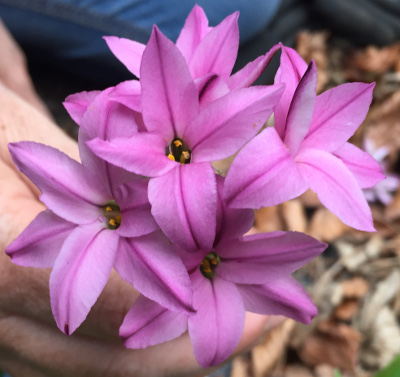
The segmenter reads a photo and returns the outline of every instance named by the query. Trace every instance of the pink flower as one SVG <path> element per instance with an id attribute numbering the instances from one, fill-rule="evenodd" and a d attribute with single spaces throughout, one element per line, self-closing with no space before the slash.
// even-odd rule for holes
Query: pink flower
<path id="1" fill-rule="evenodd" d="M 369 202 L 379 201 L 386 205 L 390 204 L 393 199 L 393 194 L 398 188 L 400 184 L 400 177 L 396 174 L 388 172 L 387 162 L 385 160 L 389 153 L 389 148 L 383 146 L 378 148 L 377 149 L 372 140 L 365 139 L 363 144 L 364 150 L 368 153 L 377 161 L 385 175 L 385 179 L 381 181 L 374 186 L 370 188 L 365 188 L 363 191 L 366 198 Z"/>
<path id="2" fill-rule="evenodd" d="M 115 138 L 107 141 L 98 138 L 87 142 L 92 151 L 109 162 L 137 174 L 151 178 L 149 184 L 149 199 L 152 206 L 152 213 L 162 230 L 173 243 L 186 250 L 211 249 L 215 237 L 217 200 L 215 174 L 211 162 L 232 155 L 257 133 L 270 115 L 281 94 L 283 86 L 257 87 L 236 89 L 200 108 L 199 94 L 186 61 L 176 45 L 166 38 L 155 26 L 153 33 L 143 53 L 140 71 L 141 99 L 141 108 L 144 125 L 147 131 L 136 133 L 130 137 Z"/>
<path id="3" fill-rule="evenodd" d="M 278 232 L 248 236 L 241 236 L 253 225 L 254 215 L 252 210 L 236 210 L 227 208 L 221 199 L 223 178 L 218 177 L 219 204 L 218 209 L 218 224 L 220 224 L 213 247 L 193 253 L 182 254 L 193 285 L 193 303 L 196 313 L 189 315 L 185 313 L 175 313 L 141 296 L 128 313 L 120 329 L 120 335 L 124 340 L 125 345 L 130 348 L 142 348 L 172 339 L 188 330 L 194 350 L 195 357 L 201 366 L 206 367 L 219 364 L 231 354 L 237 345 L 242 334 L 244 324 L 245 310 L 261 314 L 284 315 L 308 324 L 313 316 L 317 315 L 317 310 L 305 290 L 289 275 L 294 271 L 322 252 L 327 245 L 303 234 L 294 232 Z"/>
<path id="4" fill-rule="evenodd" d="M 218 25 L 214 27 L 209 27 L 207 18 L 201 6 L 195 5 L 185 22 L 184 26 L 176 42 L 176 46 L 185 59 L 200 96 L 200 102 L 202 106 L 212 100 L 234 89 L 249 87 L 262 73 L 280 46 L 276 46 L 265 55 L 261 56 L 233 75 L 231 73 L 236 60 L 239 44 L 238 11 L 227 17 Z M 113 53 L 137 78 L 141 78 L 141 66 L 145 45 L 124 38 L 112 37 L 105 37 L 106 42 Z M 137 95 L 140 95 L 140 86 L 138 81 L 127 81 L 118 85 L 113 92 L 112 97 L 136 111 L 138 107 Z"/>
<path id="5" fill-rule="evenodd" d="M 191 310 L 192 300 L 192 290 L 189 277 L 180 257 L 175 253 L 167 239 L 163 236 L 151 214 L 147 194 L 148 181 L 109 164 L 94 156 L 87 147 L 85 141 L 94 137 L 104 138 L 114 132 L 120 132 L 112 126 L 124 128 L 123 111 L 110 116 L 108 100 L 105 93 L 98 96 L 93 104 L 99 111 L 88 110 L 82 118 L 79 141 L 81 164 L 55 149 L 44 145 L 31 142 L 11 143 L 9 147 L 12 158 L 18 169 L 29 177 L 42 192 L 41 199 L 48 209 L 40 213 L 18 238 L 7 247 L 6 251 L 15 264 L 34 267 L 53 267 L 50 279 L 50 294 L 52 310 L 59 328 L 69 335 L 82 323 L 103 289 L 114 266 L 120 275 L 144 295 L 173 310 Z M 115 123 L 111 118 L 116 116 Z"/>
<path id="6" fill-rule="evenodd" d="M 257 208 L 275 205 L 298 196 L 310 188 L 317 194 L 322 203 L 345 223 L 359 230 L 374 231 L 371 213 L 361 189 L 373 186 L 383 178 L 380 167 L 373 158 L 347 141 L 354 133 L 367 114 L 372 97 L 373 84 L 355 83 L 343 84 L 316 97 L 317 74 L 314 61 L 308 67 L 295 51 L 282 46 L 281 65 L 276 76 L 276 83 L 285 83 L 286 87 L 281 99 L 275 110 L 276 127 L 266 129 L 243 148 L 235 159 L 227 175 L 224 195 L 232 208 Z"/>

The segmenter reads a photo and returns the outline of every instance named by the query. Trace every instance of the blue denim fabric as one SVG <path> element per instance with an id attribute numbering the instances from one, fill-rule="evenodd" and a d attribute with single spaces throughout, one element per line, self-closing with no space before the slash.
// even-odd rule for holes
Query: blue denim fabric
<path id="1" fill-rule="evenodd" d="M 141 42 L 146 43 L 150 35 L 153 24 L 157 24 L 161 31 L 173 40 L 177 38 L 187 16 L 196 2 L 203 7 L 212 26 L 217 24 L 224 18 L 238 9 L 240 13 L 239 22 L 241 43 L 245 42 L 257 35 L 266 26 L 276 13 L 280 0 L 199 0 L 195 1 L 183 0 L 47 0 L 0 0 L 0 16 L 18 40 L 35 44 L 50 44 L 56 48 L 59 43 L 65 54 L 79 57 L 83 54 L 90 54 L 99 49 L 98 45 L 89 43 L 95 36 L 110 35 L 124 36 Z M 65 50 L 66 45 L 71 48 Z"/>

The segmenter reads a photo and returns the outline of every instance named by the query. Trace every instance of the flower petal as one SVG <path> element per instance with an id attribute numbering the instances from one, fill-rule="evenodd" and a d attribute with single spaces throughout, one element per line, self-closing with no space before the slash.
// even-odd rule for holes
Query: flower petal
<path id="1" fill-rule="evenodd" d="M 245 314 L 242 298 L 235 284 L 225 281 L 217 276 L 210 280 L 201 275 L 200 271 L 196 271 L 192 277 L 194 293 L 194 306 L 197 312 L 188 318 L 188 328 L 194 351 L 195 356 L 199 364 L 203 367 L 207 367 L 213 365 L 217 365 L 230 356 L 238 344 L 243 331 Z"/>
<path id="2" fill-rule="evenodd" d="M 216 175 L 218 195 L 217 216 L 217 227 L 216 236 L 214 244 L 215 245 L 225 240 L 237 239 L 249 231 L 254 223 L 254 211 L 251 209 L 232 209 L 227 206 L 223 197 L 223 187 L 224 179 L 221 175 Z"/>
<path id="3" fill-rule="evenodd" d="M 264 71 L 275 54 L 280 48 L 279 43 L 270 49 L 265 55 L 259 57 L 253 61 L 249 63 L 243 68 L 234 74 L 229 77 L 228 82 L 229 89 L 231 90 L 249 87 Z"/>
<path id="4" fill-rule="evenodd" d="M 70 336 L 84 320 L 99 296 L 108 280 L 117 250 L 119 237 L 115 232 L 104 228 L 99 222 L 77 227 L 65 241 L 59 255 L 56 260 L 50 278 L 50 297 L 53 314 L 59 329 Z"/>
<path id="5" fill-rule="evenodd" d="M 300 174 L 291 154 L 286 148 L 276 132 L 274 128 L 267 128 L 258 135 L 243 148 L 236 157 L 232 164 L 225 180 L 224 197 L 229 206 L 233 208 L 260 208 L 264 206 L 272 206 L 294 198 L 300 195 L 307 190 L 308 186 L 307 182 Z"/>
<path id="6" fill-rule="evenodd" d="M 305 290 L 293 277 L 289 276 L 269 282 L 270 283 L 263 285 L 239 285 L 237 286 L 243 298 L 246 310 L 259 314 L 270 315 L 283 315 L 305 324 L 310 324 L 312 318 L 317 315 L 318 310 Z"/>
<path id="7" fill-rule="evenodd" d="M 194 8 L 189 14 L 178 38 L 177 37 L 176 45 L 182 53 L 185 58 L 187 62 L 190 62 L 192 57 L 198 46 L 201 41 L 204 37 L 212 28 L 208 26 L 208 20 L 204 11 L 201 7 L 195 4 Z"/>
<path id="8" fill-rule="evenodd" d="M 359 230 L 370 231 L 374 231 L 372 216 L 370 209 L 362 192 L 355 178 L 340 159 L 324 151 L 311 149 L 305 149 L 296 157 L 297 165 L 302 175 L 308 179 L 310 187 L 318 196 L 323 205 L 342 220 L 346 224 Z"/>
<path id="9" fill-rule="evenodd" d="M 151 180 L 149 184 L 149 199 L 152 206 L 152 213 L 161 229 L 176 246 L 187 251 L 194 251 L 200 249 L 211 249 L 215 238 L 216 224 L 216 211 L 217 199 L 215 173 L 210 163 L 201 163 L 181 165 L 162 176 Z"/>
<path id="10" fill-rule="evenodd" d="M 76 225 L 66 221 L 49 210 L 46 210 L 39 213 L 37 216 L 19 236 L 6 248 L 6 252 L 11 258 L 13 263 L 23 266 L 42 268 L 52 267 L 57 256 L 66 238 L 76 227 Z"/>
<path id="11" fill-rule="evenodd" d="M 73 120 L 79 125 L 81 125 L 82 118 L 88 107 L 102 91 L 89 91 L 91 92 L 84 91 L 84 92 L 73 94 L 68 96 L 63 104 L 65 108 Z"/>
<path id="12" fill-rule="evenodd" d="M 249 140 L 256 135 L 272 113 L 273 108 L 278 101 L 284 87 L 273 86 L 261 87 L 260 86 L 235 90 L 204 107 L 198 116 L 189 124 L 183 137 L 184 141 L 192 149 L 192 160 L 196 162 L 213 161 L 225 158 L 235 153 Z"/>
<path id="13" fill-rule="evenodd" d="M 143 295 L 168 309 L 180 312 L 184 311 L 187 312 L 192 312 L 192 289 L 190 279 L 186 269 L 181 260 L 163 234 L 159 231 L 136 238 L 121 238 L 114 266 L 122 278 L 128 282 Z"/>
<path id="14" fill-rule="evenodd" d="M 376 160 L 369 154 L 361 150 L 352 144 L 350 143 L 346 143 L 333 153 L 336 157 L 340 158 L 353 175 L 361 188 L 370 188 L 385 178 L 381 168 Z"/>
<path id="15" fill-rule="evenodd" d="M 365 118 L 372 100 L 372 92 L 375 84 L 357 83 L 347 83 L 331 89 L 323 93 L 317 97 L 313 117 L 309 131 L 303 143 L 303 148 L 321 149 L 332 152 L 342 146 L 354 133 Z"/>
<path id="16" fill-rule="evenodd" d="M 275 127 L 279 136 L 283 140 L 285 136 L 285 128 L 287 115 L 294 93 L 301 78 L 304 74 L 307 68 L 307 64 L 294 49 L 280 45 L 282 50 L 280 64 L 275 77 L 275 84 L 285 84 L 285 89 L 281 98 L 281 99 L 275 108 L 274 113 Z"/>
<path id="17" fill-rule="evenodd" d="M 317 80 L 317 72 L 315 62 L 312 61 L 306 71 L 299 83 L 294 94 L 288 113 L 286 123 L 284 143 L 294 157 L 298 152 L 303 141 L 308 132 L 312 118 L 315 103 Z"/>
<path id="18" fill-rule="evenodd" d="M 140 66 L 145 45 L 141 44 L 141 43 L 124 38 L 120 38 L 113 36 L 107 36 L 102 38 L 104 38 L 108 46 L 112 52 L 126 67 L 129 71 L 139 78 L 140 76 Z"/>
<path id="19" fill-rule="evenodd" d="M 97 138 L 86 143 L 92 151 L 98 156 L 110 163 L 137 174 L 149 177 L 159 176 L 167 173 L 180 164 L 171 160 L 165 155 L 166 142 L 164 138 L 155 134 L 143 133 L 138 133 L 130 138 L 118 138 L 111 141 L 105 141 Z"/>
<path id="20" fill-rule="evenodd" d="M 261 284 L 268 283 L 277 279 L 284 275 L 289 275 L 313 259 L 324 251 L 327 245 L 318 241 L 311 237 L 299 232 L 273 232 L 246 236 L 239 239 L 226 241 L 219 244 L 216 251 L 221 256 L 221 261 L 216 270 L 217 275 L 224 279 L 235 283 L 246 284 Z"/>
<path id="21" fill-rule="evenodd" d="M 72 159 L 65 154 L 54 148 L 41 144 L 33 142 L 9 143 L 9 149 L 14 162 L 20 171 L 26 175 L 42 192 L 40 198 L 46 206 L 59 216 L 71 222 L 78 224 L 90 223 L 97 219 L 100 213 L 100 207 L 111 199 L 108 192 L 103 188 L 102 183 L 94 174 L 76 161 Z"/>
<path id="22" fill-rule="evenodd" d="M 227 17 L 218 25 L 211 30 L 202 40 L 194 52 L 192 59 L 189 62 L 190 71 L 194 80 L 209 73 L 214 73 L 226 79 L 230 76 L 232 70 L 237 56 L 239 44 L 239 37 L 238 20 L 239 12 L 235 12 Z"/>
<path id="23" fill-rule="evenodd" d="M 128 108 L 132 110 L 137 112 L 141 112 L 141 91 L 140 82 L 136 80 L 123 81 L 110 91 L 109 95 L 110 99 L 111 99 L 122 104 Z"/>
<path id="24" fill-rule="evenodd" d="M 170 143 L 174 137 L 181 137 L 186 126 L 199 111 L 199 102 L 197 90 L 188 68 L 187 64 L 179 49 L 154 26 L 152 35 L 143 54 L 141 70 L 142 109 L 144 122 L 148 131 L 154 133 L 161 135 Z"/>
<path id="25" fill-rule="evenodd" d="M 151 207 L 149 202 L 147 193 L 148 185 L 148 180 L 142 179 L 137 179 L 137 180 L 127 183 L 119 187 L 117 191 L 116 201 L 121 210 L 121 225 L 116 231 L 120 236 L 127 237 L 138 237 L 153 232 L 159 228 L 154 218 L 151 213 Z"/>
<path id="26" fill-rule="evenodd" d="M 135 349 L 140 348 L 144 348 L 174 339 L 186 331 L 188 326 L 188 314 L 171 311 L 163 307 L 141 295 L 126 315 L 119 331 L 119 335 L 123 339 L 125 347 Z"/>

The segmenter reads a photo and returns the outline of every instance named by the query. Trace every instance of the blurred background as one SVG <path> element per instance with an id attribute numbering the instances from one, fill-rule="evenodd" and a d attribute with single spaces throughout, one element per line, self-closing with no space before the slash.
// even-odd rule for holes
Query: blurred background
<path id="1" fill-rule="evenodd" d="M 400 377 L 400 226 L 400 193 L 399 189 L 400 156 L 400 0 L 324 0 L 200 1 L 213 27 L 236 9 L 241 11 L 239 20 L 241 43 L 236 70 L 263 54 L 278 42 L 294 47 L 307 62 L 314 58 L 318 68 L 318 91 L 322 92 L 332 87 L 351 81 L 376 82 L 373 102 L 368 116 L 351 141 L 373 155 L 381 164 L 388 178 L 374 190 L 364 193 L 370 202 L 377 233 L 360 232 L 348 227 L 321 205 L 314 193 L 308 192 L 299 198 L 277 206 L 258 210 L 252 232 L 268 232 L 278 230 L 294 230 L 304 232 L 331 245 L 324 254 L 296 273 L 296 277 L 308 290 L 320 311 L 310 327 L 287 320 L 262 339 L 258 345 L 214 373 L 212 377 Z M 112 54 L 100 36 L 115 35 L 147 43 L 153 22 L 171 39 L 175 40 L 195 2 L 163 1 L 84 1 L 0 0 L 0 18 L 24 51 L 34 86 L 57 123 L 73 137 L 77 139 L 77 127 L 63 108 L 62 101 L 70 94 L 82 91 L 100 90 L 133 77 Z M 280 60 L 277 55 L 258 83 L 271 83 Z M 391 362 L 390 369 L 380 371 Z"/>

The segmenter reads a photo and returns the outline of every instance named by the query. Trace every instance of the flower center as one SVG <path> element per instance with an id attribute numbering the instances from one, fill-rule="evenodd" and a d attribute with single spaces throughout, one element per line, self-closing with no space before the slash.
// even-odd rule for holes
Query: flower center
<path id="1" fill-rule="evenodd" d="M 118 229 L 121 223 L 121 214 L 120 207 L 113 201 L 111 201 L 104 206 L 102 207 L 104 216 L 106 217 L 107 221 L 107 228 L 113 230 Z"/>
<path id="2" fill-rule="evenodd" d="M 186 147 L 182 140 L 178 138 L 175 138 L 170 145 L 167 146 L 165 152 L 166 156 L 173 161 L 176 161 L 181 163 L 182 165 L 190 163 L 191 158 L 191 154 L 190 150 Z"/>
<path id="3" fill-rule="evenodd" d="M 211 279 L 215 276 L 215 270 L 219 263 L 220 263 L 220 259 L 219 255 L 215 252 L 209 252 L 202 261 L 200 266 L 200 270 L 201 272 L 206 278 Z"/>

